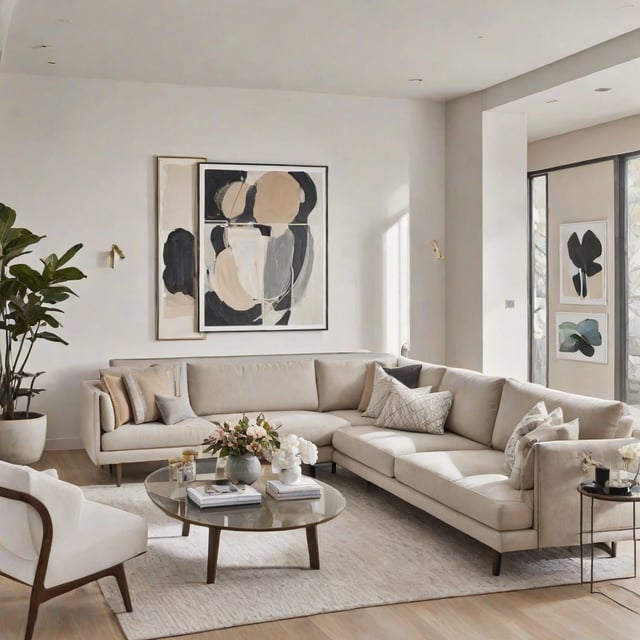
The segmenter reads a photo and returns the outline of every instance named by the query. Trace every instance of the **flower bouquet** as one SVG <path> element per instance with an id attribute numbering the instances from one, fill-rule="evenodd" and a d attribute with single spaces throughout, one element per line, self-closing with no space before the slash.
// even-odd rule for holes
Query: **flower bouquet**
<path id="1" fill-rule="evenodd" d="M 299 478 L 301 474 L 301 463 L 313 465 L 317 462 L 318 456 L 317 448 L 315 444 L 305 439 L 294 434 L 288 434 L 280 444 L 279 448 L 271 460 L 273 473 L 279 473 L 279 478 L 286 484 L 294 484 Z"/>
<path id="2" fill-rule="evenodd" d="M 240 456 L 248 454 L 266 460 L 271 460 L 273 454 L 280 446 L 277 430 L 279 427 L 272 427 L 261 412 L 256 419 L 254 424 L 245 414 L 234 426 L 227 423 L 213 422 L 214 432 L 204 440 L 202 444 L 207 445 L 203 452 L 219 453 L 221 457 L 235 455 Z"/>

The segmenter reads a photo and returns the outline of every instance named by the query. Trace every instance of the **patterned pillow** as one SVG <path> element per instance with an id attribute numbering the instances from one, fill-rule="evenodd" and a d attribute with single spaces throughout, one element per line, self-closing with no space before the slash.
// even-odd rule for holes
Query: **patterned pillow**
<path id="1" fill-rule="evenodd" d="M 522 438 L 518 445 L 516 452 L 516 461 L 510 479 L 510 483 L 514 488 L 525 490 L 534 489 L 534 445 L 539 442 L 567 440 L 577 440 L 579 436 L 579 422 L 577 418 L 570 422 L 564 424 L 562 416 L 562 410 L 558 408 L 538 427 Z"/>
<path id="2" fill-rule="evenodd" d="M 377 418 L 382 410 L 394 383 L 406 387 L 390 375 L 386 373 L 381 365 L 375 362 L 374 380 L 371 398 L 367 407 L 363 414 L 366 417 Z"/>
<path id="3" fill-rule="evenodd" d="M 444 431 L 444 425 L 452 405 L 453 395 L 451 391 L 430 393 L 431 387 L 423 387 L 415 389 L 408 389 L 395 384 L 375 424 L 377 426 L 408 431 L 442 435 Z"/>
<path id="4" fill-rule="evenodd" d="M 544 401 L 539 401 L 518 423 L 510 437 L 506 445 L 504 453 L 505 457 L 505 470 L 507 475 L 511 475 L 515 460 L 516 448 L 518 443 L 522 437 L 537 427 L 547 418 L 548 414 Z"/>

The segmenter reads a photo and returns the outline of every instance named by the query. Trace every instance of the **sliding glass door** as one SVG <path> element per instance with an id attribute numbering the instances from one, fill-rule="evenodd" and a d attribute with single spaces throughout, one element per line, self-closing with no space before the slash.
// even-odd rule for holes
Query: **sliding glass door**
<path id="1" fill-rule="evenodd" d="M 623 392 L 626 392 L 626 401 L 632 404 L 640 404 L 640 155 L 625 157 L 624 168 L 624 212 L 626 244 L 626 323 L 626 361 L 623 373 Z"/>

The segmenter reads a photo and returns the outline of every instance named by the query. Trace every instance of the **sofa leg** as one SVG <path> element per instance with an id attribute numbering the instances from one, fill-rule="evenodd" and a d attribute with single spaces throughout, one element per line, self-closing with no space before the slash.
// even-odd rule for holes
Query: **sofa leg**
<path id="1" fill-rule="evenodd" d="M 116 483 L 119 488 L 122 484 L 122 463 L 118 463 L 116 466 Z"/>
<path id="2" fill-rule="evenodd" d="M 316 466 L 314 465 L 309 465 L 309 476 L 312 478 L 316 478 Z"/>
<path id="3" fill-rule="evenodd" d="M 335 462 L 332 462 L 331 465 L 331 472 L 332 474 L 336 474 L 337 468 L 337 466 Z"/>
<path id="4" fill-rule="evenodd" d="M 618 542 L 613 541 L 609 544 L 603 542 L 594 544 L 595 546 L 601 548 L 613 558 L 617 557 Z"/>
<path id="5" fill-rule="evenodd" d="M 495 551 L 494 552 L 492 567 L 492 572 L 494 576 L 499 576 L 501 571 L 502 553 Z"/>

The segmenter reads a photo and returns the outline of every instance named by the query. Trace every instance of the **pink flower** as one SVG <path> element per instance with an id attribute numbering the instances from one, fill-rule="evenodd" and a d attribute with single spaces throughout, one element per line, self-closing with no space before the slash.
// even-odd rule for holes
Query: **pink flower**
<path id="1" fill-rule="evenodd" d="M 246 435 L 255 439 L 263 438 L 267 436 L 267 431 L 262 426 L 254 425 L 250 425 L 247 430 Z"/>

